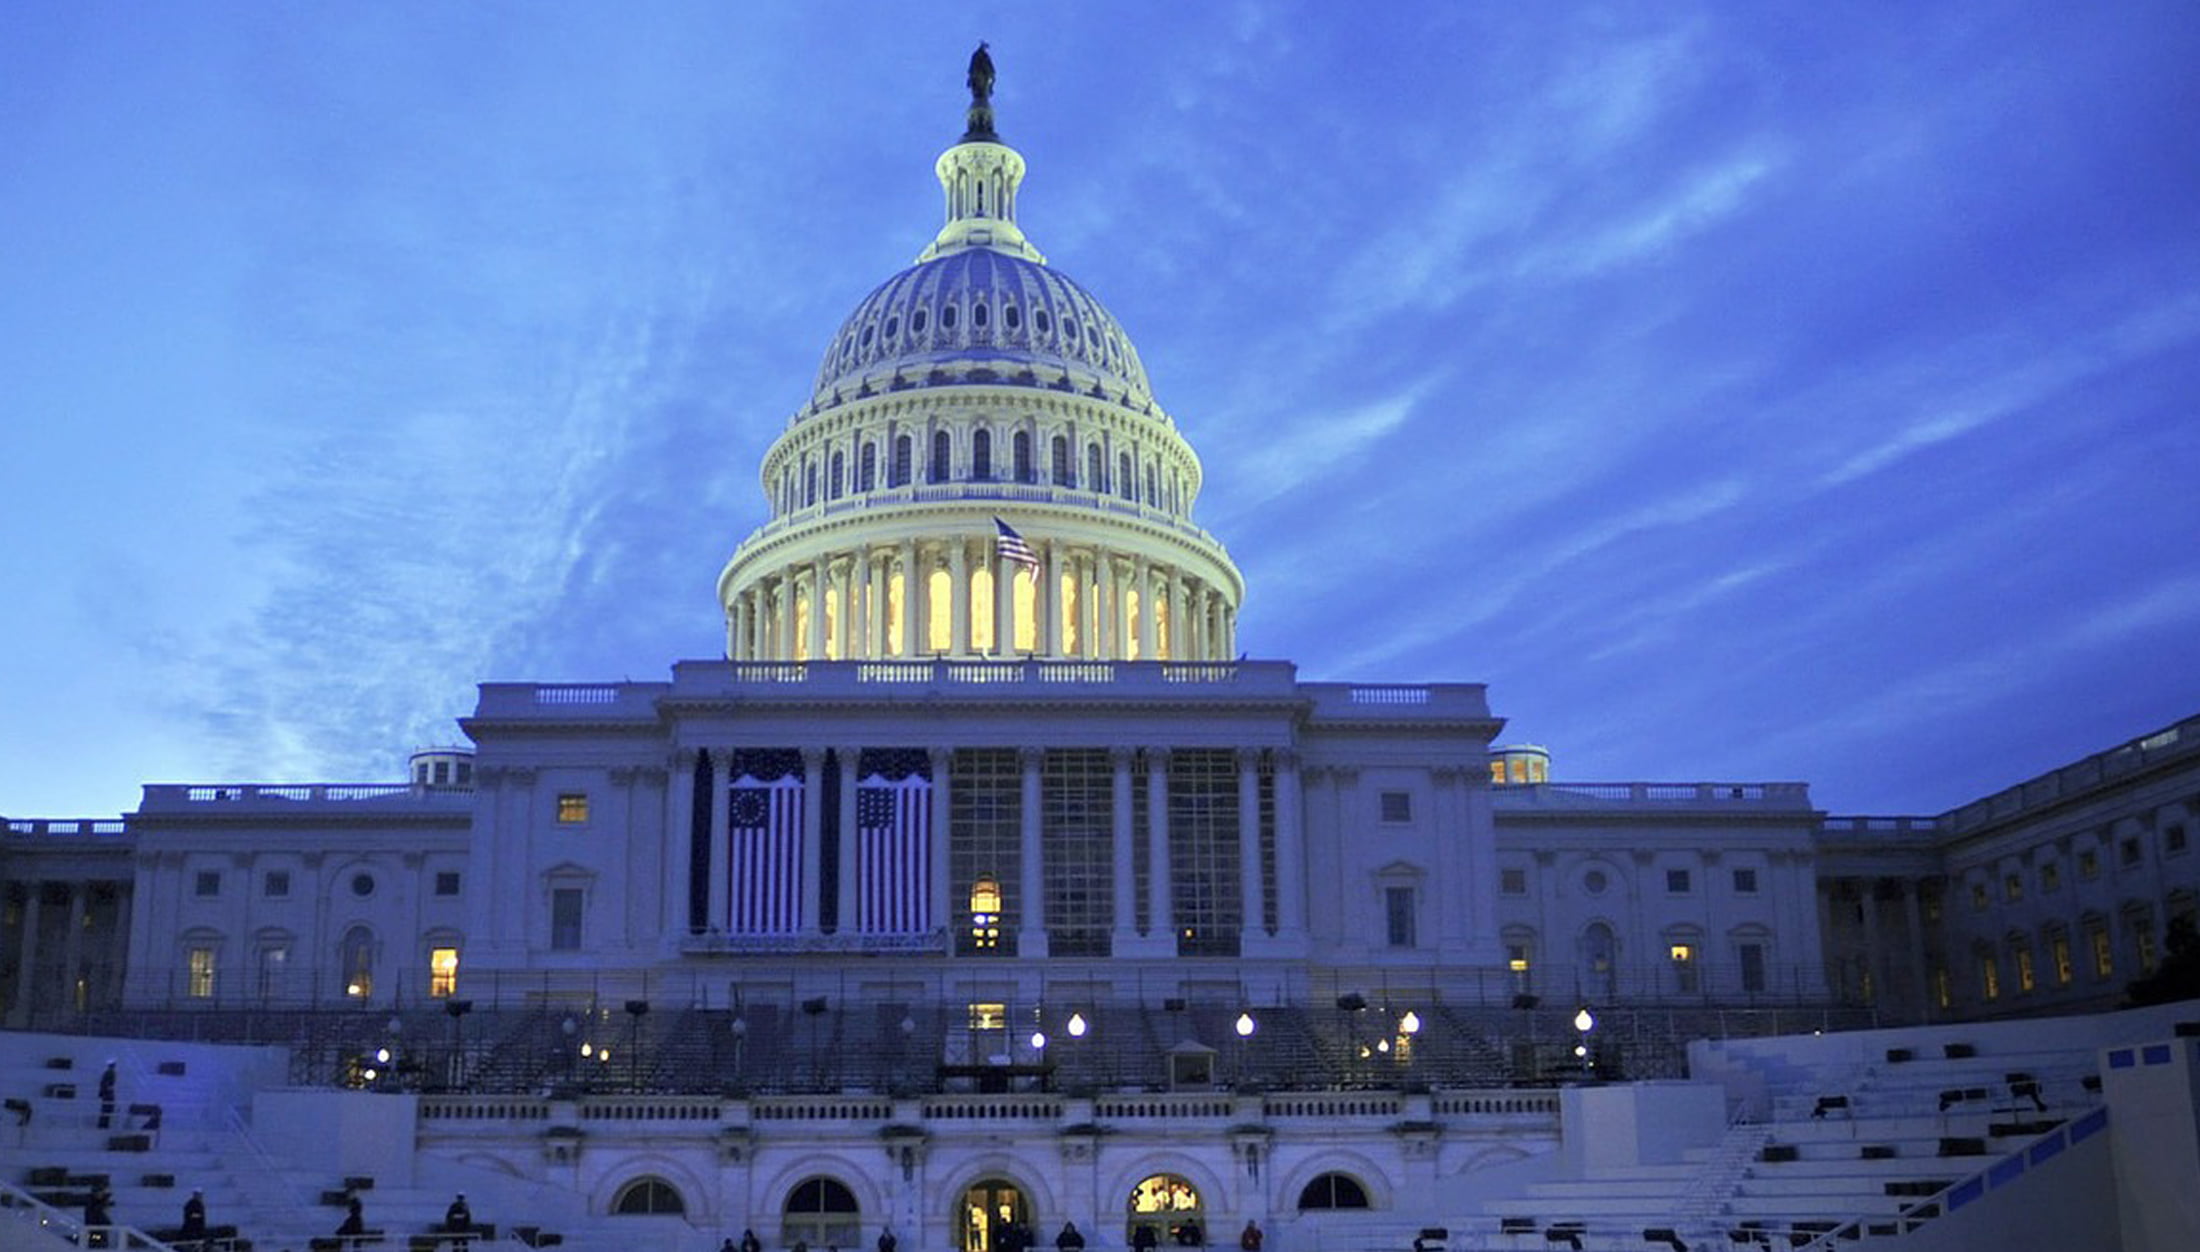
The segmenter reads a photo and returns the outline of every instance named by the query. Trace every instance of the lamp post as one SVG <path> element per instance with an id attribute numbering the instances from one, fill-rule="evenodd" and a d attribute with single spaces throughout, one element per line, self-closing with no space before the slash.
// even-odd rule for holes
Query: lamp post
<path id="1" fill-rule="evenodd" d="M 1590 1034 L 1596 1024 L 1595 1019 L 1587 1005 L 1583 1004 L 1579 1009 L 1573 1019 L 1573 1024 L 1578 1033 L 1578 1038 L 1573 1052 L 1585 1075 L 1593 1067 L 1594 1063 L 1590 1058 L 1591 1051 L 1589 1046 Z"/>

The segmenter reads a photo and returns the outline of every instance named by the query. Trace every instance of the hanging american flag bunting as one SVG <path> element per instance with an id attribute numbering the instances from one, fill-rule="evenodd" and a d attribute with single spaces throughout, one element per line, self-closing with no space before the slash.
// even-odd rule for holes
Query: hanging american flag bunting
<path id="1" fill-rule="evenodd" d="M 802 845 L 805 786 L 800 775 L 786 775 L 767 783 L 745 774 L 732 783 L 729 801 L 729 933 L 736 935 L 796 934 L 802 926 Z"/>
<path id="2" fill-rule="evenodd" d="M 918 934 L 929 930 L 931 785 L 927 779 L 916 773 L 892 782 L 876 772 L 860 781 L 856 794 L 858 914 L 857 930 L 865 934 Z"/>

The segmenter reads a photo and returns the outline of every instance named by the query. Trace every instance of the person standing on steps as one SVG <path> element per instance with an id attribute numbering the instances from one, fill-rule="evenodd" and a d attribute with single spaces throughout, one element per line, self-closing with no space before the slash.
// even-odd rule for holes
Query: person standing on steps
<path id="1" fill-rule="evenodd" d="M 1240 1235 L 1239 1244 L 1241 1252 L 1261 1252 L 1264 1237 L 1263 1233 L 1254 1221 L 1249 1219 Z"/>

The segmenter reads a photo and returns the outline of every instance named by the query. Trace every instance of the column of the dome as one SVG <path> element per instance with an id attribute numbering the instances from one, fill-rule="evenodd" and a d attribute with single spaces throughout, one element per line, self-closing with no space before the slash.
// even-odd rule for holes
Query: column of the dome
<path id="1" fill-rule="evenodd" d="M 994 545 L 995 549 L 991 563 L 995 589 L 994 598 L 995 620 L 994 635 L 996 655 L 1006 658 L 1016 656 L 1016 605 L 1019 569 L 1016 564 L 998 552 L 998 545 Z M 1038 607 L 1035 595 L 1034 610 Z"/>
<path id="2" fill-rule="evenodd" d="M 949 639 L 949 653 L 957 657 L 966 657 L 972 653 L 971 610 L 972 604 L 971 572 L 968 567 L 968 543 L 960 536 L 948 540 L 948 557 L 951 617 Z"/>
<path id="3" fill-rule="evenodd" d="M 844 553 L 835 557 L 832 563 L 834 584 L 833 599 L 835 610 L 833 616 L 834 654 L 839 660 L 851 659 L 854 654 L 852 649 L 854 614 L 856 603 L 853 575 L 856 557 L 852 554 Z"/>
<path id="4" fill-rule="evenodd" d="M 1043 656 L 1066 656 L 1063 633 L 1063 607 L 1060 600 L 1060 592 L 1062 581 L 1062 548 L 1058 540 L 1045 540 L 1045 568 L 1047 572 L 1042 633 L 1039 650 Z"/>
<path id="5" fill-rule="evenodd" d="M 870 545 L 859 541 L 851 555 L 851 584 L 850 617 L 852 646 L 844 655 L 849 659 L 867 659 L 872 656 L 871 607 L 872 566 Z"/>
<path id="6" fill-rule="evenodd" d="M 1194 659 L 1187 647 L 1184 611 L 1184 589 L 1185 581 L 1182 571 L 1172 568 L 1165 573 L 1168 608 L 1168 650 L 1170 659 L 1180 661 Z"/>
<path id="7" fill-rule="evenodd" d="M 823 660 L 826 656 L 825 642 L 827 574 L 825 556 L 818 556 L 811 561 L 809 572 L 809 618 L 805 642 L 808 659 L 814 661 Z"/>
<path id="8" fill-rule="evenodd" d="M 916 627 L 918 600 L 916 582 L 917 546 L 913 538 L 902 542 L 899 552 L 900 578 L 902 593 L 899 652 L 903 658 L 914 658 L 918 653 Z"/>
<path id="9" fill-rule="evenodd" d="M 1122 614 L 1119 597 L 1120 583 L 1117 562 L 1113 554 L 1102 550 L 1097 561 L 1100 584 L 1099 606 L 1102 619 L 1098 633 L 1098 656 L 1108 660 L 1121 660 L 1122 656 L 1119 637 Z"/>
<path id="10" fill-rule="evenodd" d="M 1136 633 L 1139 659 L 1152 661 L 1157 655 L 1156 615 L 1154 609 L 1153 585 L 1150 566 L 1143 556 L 1135 559 L 1134 581 L 1137 587 L 1137 624 Z"/>
<path id="11" fill-rule="evenodd" d="M 789 565 L 781 570 L 778 580 L 778 636 L 775 642 L 773 659 L 783 661 L 795 660 L 796 609 L 795 598 L 795 566 Z"/>

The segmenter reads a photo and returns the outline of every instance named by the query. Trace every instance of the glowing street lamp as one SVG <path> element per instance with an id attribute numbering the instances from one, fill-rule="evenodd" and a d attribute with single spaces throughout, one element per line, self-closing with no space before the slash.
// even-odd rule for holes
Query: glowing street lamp
<path id="1" fill-rule="evenodd" d="M 1080 1039 L 1085 1036 L 1089 1028 L 1089 1024 L 1081 1013 L 1073 1012 L 1067 1021 L 1065 1027 L 1067 1032 L 1071 1037 Z"/>
<path id="2" fill-rule="evenodd" d="M 1398 1024 L 1398 1029 L 1401 1034 L 1409 1036 L 1417 1034 L 1422 1026 L 1421 1020 L 1414 1011 L 1408 1010 L 1401 1018 Z"/>
<path id="3" fill-rule="evenodd" d="M 1248 1038 L 1255 1033 L 1258 1024 L 1249 1011 L 1244 1011 L 1236 1018 L 1234 1024 L 1235 1033 L 1241 1038 Z"/>

